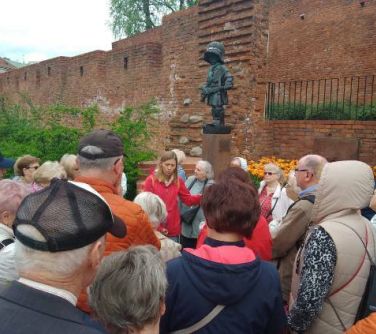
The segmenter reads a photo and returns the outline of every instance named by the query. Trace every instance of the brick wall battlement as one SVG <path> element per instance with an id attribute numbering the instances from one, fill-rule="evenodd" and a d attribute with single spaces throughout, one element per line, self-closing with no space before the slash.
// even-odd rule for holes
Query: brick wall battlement
<path id="1" fill-rule="evenodd" d="M 314 138 L 326 136 L 352 137 L 358 139 L 360 144 L 359 158 L 376 165 L 374 122 L 328 121 L 266 121 L 264 117 L 265 99 L 268 81 L 307 80 L 355 75 L 376 75 L 376 24 L 376 1 L 366 1 L 364 7 L 356 0 L 201 0 L 198 6 L 165 16 L 161 26 L 129 38 L 113 42 L 110 51 L 94 51 L 74 57 L 58 57 L 20 69 L 0 74 L 0 95 L 4 95 L 14 102 L 20 102 L 20 93 L 28 95 L 34 103 L 44 105 L 59 102 L 67 105 L 84 106 L 97 103 L 104 116 L 114 117 L 123 107 L 139 105 L 155 98 L 161 110 L 158 122 L 153 122 L 152 131 L 154 136 L 153 147 L 156 151 L 176 147 L 194 155 L 199 155 L 202 142 L 201 126 L 211 120 L 210 107 L 200 102 L 199 86 L 206 81 L 208 66 L 202 59 L 206 46 L 212 40 L 222 40 L 226 49 L 225 63 L 234 77 L 234 88 L 228 92 L 230 103 L 226 111 L 226 122 L 233 127 L 232 138 L 233 154 L 245 156 L 254 159 L 262 155 L 275 155 L 295 158 L 312 151 Z"/>

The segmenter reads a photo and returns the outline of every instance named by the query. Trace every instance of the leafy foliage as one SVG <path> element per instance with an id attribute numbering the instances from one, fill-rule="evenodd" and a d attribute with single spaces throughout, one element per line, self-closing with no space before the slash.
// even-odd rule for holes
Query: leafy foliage
<path id="1" fill-rule="evenodd" d="M 196 5 L 199 0 L 111 0 L 110 9 L 110 15 L 112 19 L 111 25 L 114 36 L 118 38 L 135 35 L 136 34 L 160 25 L 163 15 Z"/>
<path id="2" fill-rule="evenodd" d="M 111 125 L 111 129 L 122 138 L 124 145 L 124 152 L 126 153 L 125 162 L 125 170 L 127 174 L 128 184 L 127 197 L 134 198 L 136 194 L 136 183 L 137 179 L 140 174 L 137 166 L 140 162 L 148 160 L 154 157 L 153 153 L 144 146 L 150 141 L 150 133 L 148 130 L 147 120 L 151 117 L 159 112 L 159 110 L 153 102 L 151 102 L 138 108 L 125 108 L 121 113 L 119 118 Z"/>
<path id="3" fill-rule="evenodd" d="M 35 106 L 25 97 L 26 106 L 8 103 L 5 98 L 0 97 L 0 151 L 6 156 L 17 158 L 22 155 L 29 154 L 39 157 L 42 161 L 51 160 L 59 160 L 64 153 L 76 153 L 79 140 L 84 134 L 95 128 L 100 121 L 99 109 L 96 105 L 85 108 L 68 107 L 60 104 L 46 107 Z M 160 111 L 153 103 L 135 108 L 127 108 L 122 111 L 119 118 L 110 123 L 100 124 L 101 128 L 108 128 L 120 135 L 124 143 L 124 152 L 126 152 L 125 166 L 128 182 L 128 188 L 127 197 L 132 198 L 136 195 L 136 182 L 139 175 L 138 164 L 142 161 L 153 158 L 153 152 L 146 147 L 150 137 L 148 129 L 147 119 Z"/>
<path id="4" fill-rule="evenodd" d="M 360 120 L 365 121 L 372 120 L 376 120 L 376 104 L 354 105 L 356 104 L 334 102 L 328 103 L 322 103 L 315 105 L 300 103 L 270 104 L 267 110 L 267 118 L 277 120 Z"/>

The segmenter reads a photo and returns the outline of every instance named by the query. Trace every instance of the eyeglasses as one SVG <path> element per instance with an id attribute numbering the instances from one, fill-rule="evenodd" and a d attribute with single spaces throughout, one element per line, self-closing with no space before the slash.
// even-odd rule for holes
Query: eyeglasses
<path id="1" fill-rule="evenodd" d="M 28 170 L 31 169 L 37 170 L 37 169 L 41 166 L 29 166 L 27 167 L 24 168 Z"/>
<path id="2" fill-rule="evenodd" d="M 300 169 L 296 168 L 294 171 L 295 173 L 298 172 L 307 172 L 310 170 L 304 169 Z"/>
<path id="3" fill-rule="evenodd" d="M 266 175 L 270 176 L 274 174 L 275 174 L 277 173 L 269 172 L 264 172 L 264 175 Z"/>

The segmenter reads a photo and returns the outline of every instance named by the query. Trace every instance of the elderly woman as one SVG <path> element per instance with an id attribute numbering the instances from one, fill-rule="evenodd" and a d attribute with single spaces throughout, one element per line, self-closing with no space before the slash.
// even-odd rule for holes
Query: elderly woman
<path id="1" fill-rule="evenodd" d="M 285 179 L 283 172 L 278 166 L 272 163 L 264 165 L 264 180 L 260 183 L 259 192 L 259 198 L 261 209 L 261 213 L 265 218 L 269 224 L 271 232 L 277 228 L 289 207 L 293 202 L 287 195 L 286 190 L 283 186 Z"/>
<path id="2" fill-rule="evenodd" d="M 31 188 L 33 181 L 34 183 L 33 176 L 34 172 L 40 167 L 40 159 L 36 157 L 29 155 L 26 155 L 19 157 L 16 161 L 14 165 L 14 172 L 16 176 L 16 180 L 21 182 L 27 185 Z"/>
<path id="3" fill-rule="evenodd" d="M 230 163 L 230 167 L 238 167 L 242 169 L 246 172 L 248 171 L 248 167 L 247 160 L 245 158 L 239 157 L 234 157 L 231 161 Z"/>
<path id="4" fill-rule="evenodd" d="M 182 229 L 180 242 L 184 248 L 196 248 L 197 239 L 199 234 L 200 228 L 200 223 L 205 220 L 202 209 L 198 206 L 189 207 L 182 204 L 181 213 L 182 221 Z M 185 183 L 186 187 L 189 189 L 191 194 L 203 194 L 205 188 L 210 185 L 214 183 L 214 175 L 212 165 L 207 161 L 201 160 L 196 163 L 194 175 L 189 177 Z M 184 219 L 184 214 L 188 214 L 188 219 Z"/>
<path id="5" fill-rule="evenodd" d="M 272 260 L 272 241 L 270 232 L 268 224 L 264 217 L 261 214 L 257 223 L 253 231 L 251 236 L 244 238 L 245 245 L 253 250 L 257 256 L 259 256 L 263 260 Z M 254 189 L 254 186 L 251 180 L 249 173 L 238 167 L 229 167 L 222 172 L 218 177 L 218 182 L 224 182 L 228 179 L 234 178 L 239 181 L 252 186 Z M 197 243 L 197 247 L 201 246 L 204 243 L 207 236 L 207 225 L 205 224 L 200 231 Z"/>
<path id="6" fill-rule="evenodd" d="M 48 186 L 53 178 L 65 179 L 67 178 L 67 174 L 63 166 L 59 162 L 55 161 L 46 161 L 37 169 L 33 175 L 34 182 L 32 186 L 33 191 L 37 191 L 44 188 Z"/>
<path id="7" fill-rule="evenodd" d="M 161 223 L 165 222 L 167 215 L 167 211 L 166 206 L 160 197 L 150 192 L 142 192 L 136 196 L 134 200 L 135 203 L 141 206 L 144 211 L 148 216 L 150 222 L 157 237 L 160 241 L 161 245 L 160 253 L 163 260 L 167 261 L 180 255 L 181 245 L 167 237 L 158 231 L 158 229 Z"/>
<path id="8" fill-rule="evenodd" d="M 181 150 L 177 149 L 173 149 L 172 152 L 176 153 L 178 165 L 177 166 L 177 170 L 178 176 L 182 178 L 185 182 L 187 178 L 186 175 L 184 168 L 182 167 L 182 163 L 186 160 L 186 156 L 184 152 Z"/>
<path id="9" fill-rule="evenodd" d="M 74 180 L 77 175 L 78 175 L 79 171 L 79 169 L 77 163 L 77 159 L 76 155 L 72 154 L 64 154 L 60 160 L 60 163 L 66 171 L 67 177 L 70 180 Z"/>
<path id="10" fill-rule="evenodd" d="M 165 309 L 164 299 L 167 287 L 164 264 L 159 255 L 157 249 L 151 246 L 137 246 L 121 252 L 114 253 L 104 259 L 97 273 L 94 281 L 90 288 L 89 295 L 90 305 L 99 319 L 106 327 L 109 334 L 155 334 L 159 333 L 159 320 Z"/>
<path id="11" fill-rule="evenodd" d="M 297 182 L 295 174 L 296 174 L 295 170 L 293 170 L 289 172 L 286 185 L 285 184 L 286 192 L 287 196 L 293 201 L 295 202 L 296 201 L 299 199 L 299 194 L 302 190 L 301 189 L 297 184 Z"/>
<path id="12" fill-rule="evenodd" d="M 14 261 L 14 236 L 12 227 L 18 207 L 25 196 L 29 193 L 25 185 L 21 183 L 11 180 L 1 180 L 0 183 L 0 286 L 18 278 L 18 274 L 16 273 Z"/>
<path id="13" fill-rule="evenodd" d="M 164 202 L 166 206 L 168 214 L 166 222 L 162 227 L 168 236 L 174 240 L 179 241 L 181 232 L 180 219 L 180 212 L 178 202 L 179 198 L 185 205 L 199 205 L 201 200 L 202 195 L 191 195 L 184 182 L 177 174 L 177 166 L 178 164 L 176 155 L 173 151 L 169 151 L 162 154 L 157 168 L 154 174 L 148 176 L 144 184 L 144 191 L 149 191 L 159 196 Z"/>
<path id="14" fill-rule="evenodd" d="M 257 191 L 250 185 L 232 178 L 214 184 L 206 189 L 202 202 L 202 206 L 208 227 L 208 235 L 203 246 L 196 249 L 187 249 L 182 251 L 182 256 L 167 262 L 167 269 L 168 289 L 166 297 L 166 312 L 161 321 L 161 334 L 168 333 L 184 329 L 188 333 L 266 333 L 271 334 L 281 333 L 285 326 L 285 313 L 283 308 L 278 273 L 272 264 L 259 260 L 253 251 L 245 246 L 243 238 L 251 235 L 260 214 L 260 209 L 257 197 Z"/>

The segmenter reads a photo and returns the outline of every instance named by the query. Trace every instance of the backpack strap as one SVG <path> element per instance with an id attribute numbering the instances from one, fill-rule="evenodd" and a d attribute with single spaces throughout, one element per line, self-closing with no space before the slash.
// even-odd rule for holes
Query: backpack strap
<path id="1" fill-rule="evenodd" d="M 190 334 L 195 332 L 202 328 L 211 322 L 225 307 L 225 305 L 218 305 L 213 309 L 203 318 L 194 324 L 184 329 L 179 330 L 171 332 L 169 333 L 172 334 Z"/>
<path id="2" fill-rule="evenodd" d="M 5 239 L 0 242 L 0 250 L 4 248 L 10 244 L 14 242 L 14 239 L 10 238 L 9 239 Z"/>
<path id="3" fill-rule="evenodd" d="M 342 327 L 345 332 L 347 329 L 339 315 L 330 298 L 332 296 L 344 288 L 349 284 L 351 283 L 358 273 L 363 265 L 366 255 L 367 255 L 371 264 L 371 265 L 375 266 L 375 262 L 373 261 L 371 256 L 367 248 L 368 244 L 368 228 L 366 223 L 366 242 L 363 241 L 363 240 L 357 231 L 350 226 L 347 225 L 339 221 L 335 222 L 338 223 L 352 230 L 357 236 L 363 245 L 365 249 L 365 253 L 366 253 L 363 258 L 360 265 L 352 277 L 344 284 L 333 292 L 327 297 L 327 301 L 333 310 Z M 373 234 L 372 231 L 371 229 L 371 233 Z"/>
<path id="4" fill-rule="evenodd" d="M 286 215 L 287 215 L 290 210 L 295 206 L 295 204 L 302 200 L 306 200 L 313 204 L 314 204 L 315 200 L 315 196 L 314 194 L 310 194 L 306 196 L 304 196 L 302 197 L 297 199 L 296 201 L 291 204 L 287 210 Z"/>

